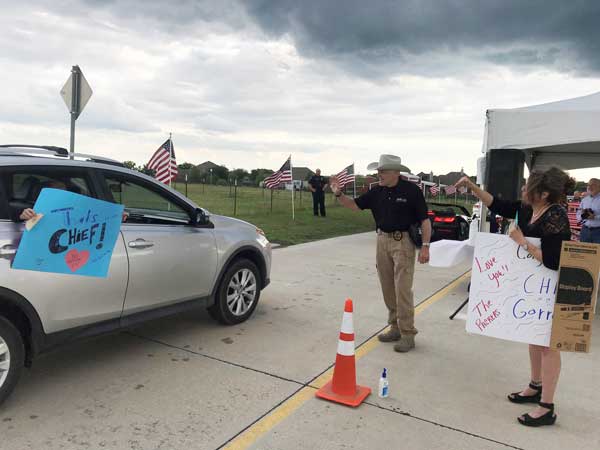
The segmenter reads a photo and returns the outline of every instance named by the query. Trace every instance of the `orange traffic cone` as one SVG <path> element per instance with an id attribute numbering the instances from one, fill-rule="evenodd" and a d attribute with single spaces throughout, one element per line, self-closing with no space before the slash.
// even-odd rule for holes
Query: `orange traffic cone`
<path id="1" fill-rule="evenodd" d="M 316 395 L 321 398 L 354 407 L 360 405 L 363 401 L 371 392 L 370 387 L 358 386 L 356 382 L 355 355 L 353 321 L 352 317 L 353 309 L 352 299 L 346 299 L 343 318 L 339 339 L 337 356 L 332 380 L 317 391 Z"/>

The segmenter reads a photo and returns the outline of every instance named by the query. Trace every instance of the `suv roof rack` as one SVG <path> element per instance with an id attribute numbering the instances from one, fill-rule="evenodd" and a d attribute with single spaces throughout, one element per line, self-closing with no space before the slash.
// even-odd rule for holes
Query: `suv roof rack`
<path id="1" fill-rule="evenodd" d="M 68 150 L 62 147 L 50 146 L 28 145 L 23 145 L 19 144 L 15 145 L 0 145 L 0 155 L 21 156 L 55 156 L 63 158 L 67 158 L 70 156 Z M 122 162 L 109 158 L 86 154 L 75 153 L 73 158 L 80 158 L 84 160 L 94 162 L 112 165 L 121 167 L 125 167 Z"/>
<path id="2" fill-rule="evenodd" d="M 74 156 L 75 158 L 79 157 L 84 159 L 88 161 L 101 163 L 118 166 L 123 167 L 125 167 L 123 163 L 117 160 L 105 157 L 101 157 L 93 155 L 77 153 L 75 153 Z"/>
<path id="3" fill-rule="evenodd" d="M 23 153 L 41 154 L 52 153 L 58 156 L 68 156 L 68 150 L 64 148 L 55 146 L 26 145 L 17 144 L 15 145 L 8 145 L 0 145 L 0 148 L 19 149 L 26 149 Z M 18 153 L 20 151 L 15 149 L 14 153 Z"/>

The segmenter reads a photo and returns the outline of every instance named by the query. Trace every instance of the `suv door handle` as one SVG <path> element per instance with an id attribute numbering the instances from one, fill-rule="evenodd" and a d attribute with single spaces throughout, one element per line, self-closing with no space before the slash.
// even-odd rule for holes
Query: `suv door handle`
<path id="1" fill-rule="evenodd" d="M 8 256 L 15 255 L 17 250 L 15 247 L 15 246 L 8 244 L 9 245 L 5 245 L 0 248 L 0 256 Z"/>
<path id="2" fill-rule="evenodd" d="M 149 241 L 145 241 L 145 240 L 140 238 L 133 241 L 128 242 L 128 247 L 133 248 L 142 249 L 154 246 L 154 243 Z"/>

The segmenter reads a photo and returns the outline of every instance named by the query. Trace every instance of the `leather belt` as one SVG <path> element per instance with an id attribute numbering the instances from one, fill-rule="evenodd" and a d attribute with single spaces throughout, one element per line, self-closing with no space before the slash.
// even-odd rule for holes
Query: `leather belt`
<path id="1" fill-rule="evenodd" d="M 406 233 L 406 231 L 400 231 L 386 232 L 379 229 L 376 230 L 376 231 L 378 235 L 385 235 L 389 237 L 391 237 L 395 240 L 398 241 L 402 240 L 403 236 L 403 233 Z"/>

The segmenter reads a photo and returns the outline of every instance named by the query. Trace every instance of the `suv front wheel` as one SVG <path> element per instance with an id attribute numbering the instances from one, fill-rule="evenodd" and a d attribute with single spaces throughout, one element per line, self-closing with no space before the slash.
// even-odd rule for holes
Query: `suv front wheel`
<path id="1" fill-rule="evenodd" d="M 11 322 L 0 316 L 0 405 L 8 397 L 18 382 L 24 363 L 24 349 L 22 337 L 18 331 Z"/>
<path id="2" fill-rule="evenodd" d="M 237 324 L 245 321 L 250 317 L 257 305 L 261 290 L 259 270 L 253 262 L 247 259 L 238 259 L 227 270 L 222 279 L 217 291 L 214 305 L 209 308 L 209 311 L 212 316 L 223 324 L 230 325 Z"/>

